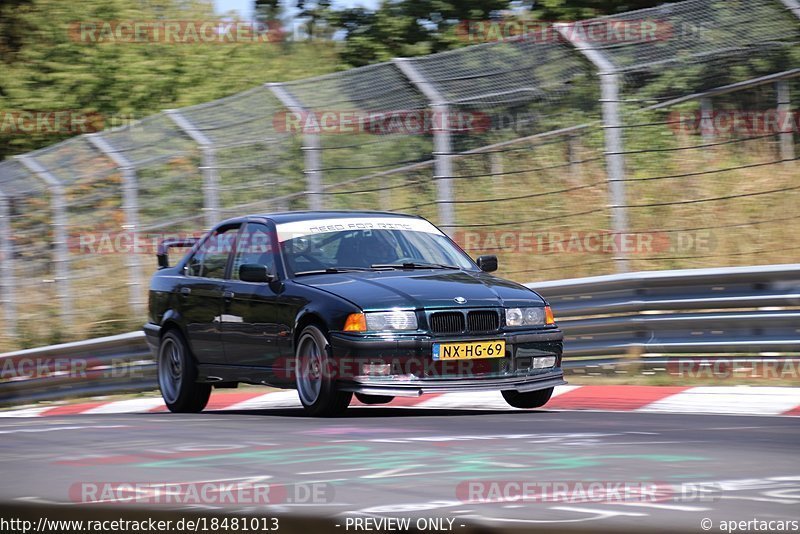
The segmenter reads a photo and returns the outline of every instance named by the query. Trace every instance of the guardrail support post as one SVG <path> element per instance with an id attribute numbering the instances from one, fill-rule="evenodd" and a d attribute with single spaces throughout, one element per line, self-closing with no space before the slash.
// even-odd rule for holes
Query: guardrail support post
<path id="1" fill-rule="evenodd" d="M 204 221 L 207 229 L 211 229 L 219 220 L 218 178 L 216 164 L 216 156 L 213 142 L 188 119 L 177 110 L 166 110 L 166 115 L 199 146 L 202 154 L 203 191 L 205 216 Z"/>
<path id="2" fill-rule="evenodd" d="M 794 119 L 792 115 L 790 87 L 787 80 L 781 80 L 776 83 L 777 97 L 777 110 L 780 123 L 780 151 L 781 159 L 785 161 L 795 160 L 794 131 Z"/>
<path id="3" fill-rule="evenodd" d="M 620 78 L 617 67 L 601 52 L 593 48 L 585 42 L 574 40 L 576 33 L 570 30 L 571 24 L 556 24 L 557 31 L 593 64 L 597 67 L 601 83 L 602 118 L 605 143 L 605 154 L 612 220 L 613 233 L 621 238 L 628 232 L 628 219 L 626 209 L 625 164 L 624 145 L 622 131 L 622 122 L 620 110 Z M 615 259 L 618 272 L 626 272 L 630 269 L 626 252 L 620 251 Z"/>
<path id="4" fill-rule="evenodd" d="M 434 177 L 437 187 L 437 198 L 439 223 L 443 230 L 449 234 L 455 222 L 452 185 L 453 173 L 452 165 L 453 155 L 449 116 L 449 104 L 434 86 L 419 71 L 408 58 L 395 58 L 393 61 L 398 68 L 409 80 L 428 100 L 434 115 Z"/>
<path id="5" fill-rule="evenodd" d="M 11 237 L 10 205 L 8 197 L 0 190 L 0 299 L 4 312 L 5 333 L 12 338 L 16 337 L 17 316 L 16 311 L 16 296 L 14 276 L 14 261 Z"/>
<path id="6" fill-rule="evenodd" d="M 118 167 L 122 175 L 122 184 L 123 208 L 125 223 L 123 229 L 132 234 L 132 238 L 136 243 L 139 224 L 138 184 L 135 166 L 128 159 L 115 149 L 99 134 L 88 134 L 87 138 L 91 144 L 111 159 Z M 146 313 L 142 285 L 142 275 L 137 254 L 128 252 L 126 256 L 126 267 L 129 272 L 129 297 L 133 311 L 138 315 L 142 316 Z"/>
<path id="7" fill-rule="evenodd" d="M 309 197 L 309 209 L 314 210 L 321 210 L 324 206 L 322 194 L 323 190 L 322 159 L 322 148 L 320 136 L 320 129 L 314 113 L 305 109 L 301 103 L 288 91 L 282 83 L 268 83 L 264 86 L 270 90 L 289 111 L 303 116 L 303 124 L 310 125 L 313 131 L 303 133 L 303 148 L 307 193 Z"/>
<path id="8" fill-rule="evenodd" d="M 57 290 L 57 296 L 61 305 L 61 320 L 63 325 L 68 328 L 72 326 L 72 316 L 73 312 L 72 295 L 70 284 L 70 262 L 67 231 L 68 218 L 66 211 L 66 201 L 63 183 L 32 157 L 28 155 L 21 155 L 16 158 L 29 170 L 46 184 L 51 194 L 51 207 L 53 213 L 54 249 L 54 271 Z"/>

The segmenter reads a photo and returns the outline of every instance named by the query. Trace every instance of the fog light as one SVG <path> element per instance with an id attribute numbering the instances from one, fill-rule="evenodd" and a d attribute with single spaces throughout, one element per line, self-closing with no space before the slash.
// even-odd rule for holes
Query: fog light
<path id="1" fill-rule="evenodd" d="M 389 376 L 391 373 L 391 364 L 381 363 L 366 363 L 361 365 L 361 375 L 366 376 Z"/>
<path id="2" fill-rule="evenodd" d="M 533 369 L 539 369 L 553 367 L 556 361 L 556 356 L 550 356 L 548 357 L 538 357 L 533 359 Z"/>

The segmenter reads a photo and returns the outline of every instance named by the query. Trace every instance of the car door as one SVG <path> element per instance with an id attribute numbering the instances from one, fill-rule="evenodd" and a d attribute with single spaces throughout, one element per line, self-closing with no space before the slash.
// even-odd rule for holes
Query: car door
<path id="1" fill-rule="evenodd" d="M 184 279 L 177 289 L 181 314 L 183 318 L 190 347 L 198 362 L 210 364 L 225 364 L 225 354 L 221 336 L 221 319 L 225 278 L 237 233 L 240 225 L 235 224 L 218 228 L 198 246 L 186 265 Z"/>
<path id="2" fill-rule="evenodd" d="M 265 224 L 252 222 L 247 224 L 240 234 L 232 266 L 230 279 L 225 284 L 222 319 L 222 336 L 227 361 L 229 365 L 271 367 L 279 355 L 279 340 L 282 335 L 288 335 L 288 329 L 279 325 L 279 299 L 280 283 L 246 282 L 239 279 L 239 266 L 246 264 L 259 264 L 267 267 L 267 272 L 274 275 L 276 271 L 276 249 L 271 231 Z"/>

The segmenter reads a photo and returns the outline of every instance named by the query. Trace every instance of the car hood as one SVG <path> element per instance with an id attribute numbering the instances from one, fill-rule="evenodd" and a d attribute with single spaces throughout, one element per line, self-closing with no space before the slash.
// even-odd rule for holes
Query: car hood
<path id="1" fill-rule="evenodd" d="M 533 291 L 517 283 L 495 277 L 480 271 L 473 272 L 450 270 L 424 270 L 408 271 L 394 270 L 386 271 L 347 273 L 332 273 L 300 277 L 294 280 L 300 284 L 326 291 L 352 302 L 364 310 L 383 310 L 397 307 L 408 308 L 452 308 L 498 306 L 514 307 L 544 305 L 543 299 Z M 456 297 L 463 297 L 467 302 L 455 302 Z"/>

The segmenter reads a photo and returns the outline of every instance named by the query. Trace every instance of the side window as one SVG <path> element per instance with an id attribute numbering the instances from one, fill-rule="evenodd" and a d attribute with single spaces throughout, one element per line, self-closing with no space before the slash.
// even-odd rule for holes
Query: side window
<path id="1" fill-rule="evenodd" d="M 275 262 L 274 249 L 269 231 L 265 225 L 256 223 L 249 223 L 242 234 L 237 249 L 237 253 L 233 263 L 232 278 L 238 281 L 239 277 L 239 267 L 244 264 L 255 264 L 266 265 L 269 273 L 274 273 Z"/>
<path id="2" fill-rule="evenodd" d="M 232 252 L 238 226 L 224 228 L 208 237 L 201 245 L 187 264 L 187 275 L 194 276 L 213 278 L 223 278 L 229 255 Z"/>

